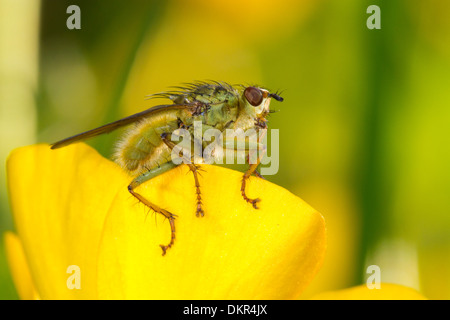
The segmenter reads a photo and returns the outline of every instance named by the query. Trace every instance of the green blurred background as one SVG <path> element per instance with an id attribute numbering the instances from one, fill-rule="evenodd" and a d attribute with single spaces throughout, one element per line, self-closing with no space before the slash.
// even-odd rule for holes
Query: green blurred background
<path id="1" fill-rule="evenodd" d="M 411 286 L 433 300 L 450 298 L 450 85 L 450 1 L 378 0 L 317 1 L 311 0 L 193 1 L 108 1 L 0 0 L 0 117 L 1 197 L 0 232 L 15 230 L 8 205 L 4 164 L 9 153 L 13 148 L 38 142 L 52 142 L 147 108 L 157 102 L 145 100 L 145 95 L 165 90 L 169 86 L 196 80 L 214 79 L 237 83 L 258 83 L 274 90 L 282 88 L 285 102 L 273 104 L 279 111 L 270 117 L 270 127 L 280 129 L 280 167 L 278 175 L 266 177 L 301 197 L 322 213 L 326 220 L 328 232 L 328 250 L 323 267 L 303 297 L 324 291 L 340 289 L 367 282 L 366 266 L 379 265 L 382 281 Z M 18 298 L 9 273 L 2 237 L 0 248 L 0 299 Z M 381 30 L 370 30 L 366 27 L 367 7 L 374 4 L 381 8 Z M 81 30 L 68 30 L 66 8 L 73 3 L 81 8 Z M 109 156 L 116 133 L 87 141 L 105 155 Z"/>

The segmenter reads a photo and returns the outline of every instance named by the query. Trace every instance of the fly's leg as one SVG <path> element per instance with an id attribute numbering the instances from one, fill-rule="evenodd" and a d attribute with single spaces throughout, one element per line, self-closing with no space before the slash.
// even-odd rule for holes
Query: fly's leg
<path id="1" fill-rule="evenodd" d="M 260 141 L 264 138 L 267 133 L 267 128 L 265 123 L 264 121 L 262 128 L 261 126 L 262 131 L 261 129 L 262 134 L 259 135 L 258 139 Z M 251 149 L 247 157 L 247 163 L 250 163 L 250 160 L 251 156 L 253 160 L 254 155 L 256 152 L 256 150 L 252 149 Z M 266 179 L 260 174 L 258 167 L 254 170 L 253 174 L 258 177 L 262 179 Z M 258 148 L 261 147 L 258 144 Z M 258 122 L 257 122 L 256 125 L 260 123 Z M 265 153 L 265 148 L 263 152 Z M 259 130 L 258 133 L 259 134 Z"/>
<path id="2" fill-rule="evenodd" d="M 258 169 L 257 167 L 252 174 L 260 178 L 265 180 L 265 177 L 262 175 L 261 174 Z M 249 163 L 250 162 L 249 157 L 251 156 L 247 156 L 247 163 Z"/>
<path id="3" fill-rule="evenodd" d="M 166 162 L 158 167 L 150 170 L 140 175 L 133 180 L 128 186 L 128 191 L 139 201 L 157 213 L 161 214 L 169 220 L 171 231 L 171 238 L 170 242 L 166 245 L 160 245 L 162 252 L 163 257 L 165 255 L 167 250 L 173 246 L 175 238 L 175 215 L 164 209 L 163 209 L 149 201 L 144 197 L 140 194 L 134 191 L 138 186 L 152 178 L 173 168 L 177 166 L 172 162 Z"/>
<path id="4" fill-rule="evenodd" d="M 197 217 L 201 216 L 202 217 L 204 216 L 204 212 L 202 208 L 202 202 L 201 195 L 200 186 L 198 178 L 198 174 L 199 166 L 194 164 L 188 164 L 188 165 L 190 169 L 193 173 L 194 178 L 195 182 L 196 191 L 197 199 L 197 204 L 196 215 Z"/>
<path id="5" fill-rule="evenodd" d="M 258 175 L 258 176 L 262 177 L 257 170 L 257 169 L 260 164 L 263 157 L 266 152 L 266 147 L 264 144 L 254 141 L 242 141 L 244 145 L 244 149 L 249 152 L 247 159 L 248 162 L 250 162 L 250 153 L 259 150 L 259 153 L 255 163 L 250 163 L 248 170 L 244 173 L 241 184 L 241 194 L 243 198 L 246 202 L 251 203 L 254 208 L 258 210 L 257 204 L 261 200 L 258 198 L 252 199 L 247 196 L 245 191 L 246 189 L 246 182 L 252 174 Z M 230 141 L 224 140 L 224 148 L 233 150 L 238 151 L 234 143 L 234 139 Z M 238 142 L 239 145 L 239 139 Z"/>
<path id="6" fill-rule="evenodd" d="M 245 192 L 246 186 L 246 181 L 255 171 L 259 164 L 260 160 L 260 158 L 258 158 L 258 163 L 256 164 L 251 164 L 246 172 L 244 173 L 241 184 L 241 188 L 240 190 L 243 198 L 246 202 L 251 203 L 254 208 L 258 210 L 257 203 L 261 201 L 259 198 L 252 199 L 247 197 Z"/>
<path id="7" fill-rule="evenodd" d="M 197 203 L 196 216 L 198 217 L 202 217 L 204 216 L 204 212 L 202 208 L 202 200 L 201 196 L 200 185 L 198 177 L 198 171 L 200 170 L 198 165 L 192 163 L 191 159 L 187 159 L 184 155 L 181 149 L 180 154 L 181 158 L 182 157 L 184 161 L 182 162 L 186 163 L 192 172 L 194 177 L 196 191 L 197 199 Z M 169 148 L 171 151 L 175 146 L 175 144 L 168 138 L 169 134 L 165 133 L 161 134 L 161 138 L 163 141 Z"/>
<path id="8" fill-rule="evenodd" d="M 260 178 L 265 180 L 264 176 L 262 176 L 260 172 L 259 173 L 258 169 L 254 169 L 256 170 L 253 172 L 254 175 Z"/>

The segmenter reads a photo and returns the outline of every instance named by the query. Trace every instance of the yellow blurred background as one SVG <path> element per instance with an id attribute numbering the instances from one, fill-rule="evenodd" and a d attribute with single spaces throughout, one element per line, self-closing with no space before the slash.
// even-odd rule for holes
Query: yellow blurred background
<path id="1" fill-rule="evenodd" d="M 365 283 L 369 275 L 366 271 L 369 265 L 380 266 L 382 282 L 399 283 L 416 289 L 430 299 L 450 299 L 450 90 L 450 2 L 443 0 L 424 1 L 416 0 L 362 0 L 337 1 L 325 0 L 233 1 L 183 0 L 160 1 L 104 1 L 0 0 L 0 154 L 2 167 L 0 173 L 0 232 L 14 229 L 8 202 L 4 164 L 9 153 L 13 148 L 38 142 L 50 143 L 148 108 L 161 101 L 145 100 L 145 96 L 185 82 L 210 79 L 239 83 L 257 83 L 274 90 L 283 90 L 284 102 L 272 104 L 279 111 L 271 115 L 269 126 L 280 130 L 280 168 L 277 175 L 265 177 L 298 195 L 322 213 L 327 223 L 328 247 L 323 267 L 303 296 Z M 0 246 L 0 299 L 17 299 L 8 268 L 2 239 Z M 116 133 L 87 141 L 106 156 L 110 155 Z M 81 10 L 81 29 L 69 30 L 66 25 L 68 6 L 76 4 Z M 381 29 L 369 30 L 365 24 L 370 15 L 366 11 L 370 5 L 379 5 L 381 12 Z"/>

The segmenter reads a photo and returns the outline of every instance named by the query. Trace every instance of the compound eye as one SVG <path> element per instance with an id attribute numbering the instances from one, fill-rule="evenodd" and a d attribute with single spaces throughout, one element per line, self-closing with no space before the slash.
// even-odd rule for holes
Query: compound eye
<path id="1" fill-rule="evenodd" d="M 258 106 L 262 103 L 263 99 L 263 94 L 261 90 L 255 87 L 247 87 L 244 92 L 244 95 L 245 97 L 252 106 Z"/>

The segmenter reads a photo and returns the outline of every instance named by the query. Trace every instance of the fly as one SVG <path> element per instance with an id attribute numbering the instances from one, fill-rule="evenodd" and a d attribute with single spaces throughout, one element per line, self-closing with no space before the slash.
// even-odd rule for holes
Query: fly
<path id="1" fill-rule="evenodd" d="M 167 245 L 160 245 L 163 255 L 174 245 L 175 237 L 175 215 L 147 199 L 135 191 L 138 186 L 160 174 L 168 171 L 179 165 L 170 160 L 171 153 L 176 146 L 171 138 L 178 129 L 185 129 L 193 136 L 194 121 L 201 121 L 203 128 L 213 128 L 223 132 L 227 129 L 258 130 L 267 128 L 267 115 L 271 112 L 269 108 L 271 97 L 280 102 L 284 99 L 276 93 L 271 93 L 262 87 L 254 86 L 233 86 L 225 82 L 209 81 L 207 82 L 197 82 L 180 87 L 175 87 L 176 90 L 164 92 L 148 96 L 152 98 L 165 98 L 171 100 L 171 104 L 159 105 L 100 127 L 66 138 L 51 145 L 51 149 L 55 149 L 109 132 L 131 124 L 136 124 L 126 131 L 123 137 L 117 144 L 114 160 L 125 170 L 135 177 L 128 186 L 128 190 L 139 202 L 168 219 L 171 230 L 171 239 Z M 243 176 L 240 190 L 244 200 L 257 209 L 258 198 L 252 199 L 246 196 L 246 181 L 253 174 L 261 177 L 257 170 L 263 155 L 259 155 L 254 164 L 249 162 L 249 166 Z M 190 161 L 185 161 L 193 175 L 197 197 L 196 216 L 200 217 L 204 216 L 200 187 L 198 176 L 199 166 Z M 200 143 L 202 150 L 207 147 L 206 141 Z M 261 143 L 257 142 L 255 147 L 261 147 Z M 245 151 L 249 151 L 248 144 Z"/>

